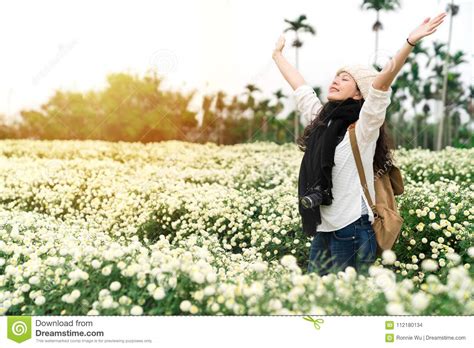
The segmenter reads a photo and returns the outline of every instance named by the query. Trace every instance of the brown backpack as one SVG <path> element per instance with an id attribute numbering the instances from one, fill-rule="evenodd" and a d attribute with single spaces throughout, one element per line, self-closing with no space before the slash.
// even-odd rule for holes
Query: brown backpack
<path id="1" fill-rule="evenodd" d="M 404 219 L 400 216 L 395 198 L 395 195 L 401 195 L 404 191 L 403 180 L 400 171 L 396 166 L 392 164 L 389 170 L 381 175 L 375 174 L 374 178 L 375 194 L 376 203 L 374 205 L 371 199 L 367 186 L 366 178 L 363 169 L 355 132 L 355 122 L 348 127 L 352 150 L 363 189 L 368 202 L 374 214 L 374 221 L 372 224 L 375 234 L 377 243 L 377 256 L 380 256 L 383 251 L 390 249 L 398 239 Z"/>

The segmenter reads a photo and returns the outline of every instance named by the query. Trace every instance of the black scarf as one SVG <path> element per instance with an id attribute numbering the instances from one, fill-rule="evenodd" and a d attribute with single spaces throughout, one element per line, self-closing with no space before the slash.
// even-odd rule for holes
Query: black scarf
<path id="1" fill-rule="evenodd" d="M 319 205 L 310 209 L 304 209 L 300 202 L 301 197 L 308 195 L 308 188 L 320 185 L 322 190 L 326 190 L 332 201 L 332 168 L 334 165 L 334 156 L 339 137 L 343 137 L 347 130 L 347 127 L 358 119 L 360 111 L 363 101 L 350 98 L 343 101 L 330 101 L 326 103 L 319 116 L 322 123 L 312 129 L 306 144 L 305 152 L 301 163 L 298 182 L 298 200 L 299 212 L 302 218 L 303 232 L 308 236 L 315 236 L 317 225 L 321 224 L 321 219 Z M 323 204 L 329 205 L 323 201 Z"/>

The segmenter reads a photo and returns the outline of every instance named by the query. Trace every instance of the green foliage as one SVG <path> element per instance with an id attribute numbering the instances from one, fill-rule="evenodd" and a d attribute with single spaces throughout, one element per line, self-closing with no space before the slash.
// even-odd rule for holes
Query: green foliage
<path id="1" fill-rule="evenodd" d="M 155 75 L 148 75 L 142 78 L 122 73 L 108 75 L 106 87 L 103 91 L 82 93 L 57 91 L 53 97 L 45 104 L 41 106 L 41 110 L 26 110 L 21 113 L 24 121 L 18 132 L 20 137 L 30 137 L 44 139 L 92 139 L 112 141 L 138 141 L 145 142 L 175 139 L 186 140 L 188 131 L 198 125 L 194 112 L 189 111 L 188 107 L 193 94 L 185 95 L 180 93 L 160 90 L 161 80 Z"/>

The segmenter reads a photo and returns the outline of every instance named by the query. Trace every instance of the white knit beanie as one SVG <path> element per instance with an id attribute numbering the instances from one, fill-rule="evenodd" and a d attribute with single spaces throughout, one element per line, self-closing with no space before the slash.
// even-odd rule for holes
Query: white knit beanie
<path id="1" fill-rule="evenodd" d="M 371 67 L 363 65 L 356 64 L 354 65 L 349 65 L 341 67 L 336 73 L 336 75 L 342 72 L 346 72 L 352 76 L 356 82 L 359 89 L 364 99 L 367 99 L 368 92 L 371 85 L 378 73 L 378 71 Z"/>

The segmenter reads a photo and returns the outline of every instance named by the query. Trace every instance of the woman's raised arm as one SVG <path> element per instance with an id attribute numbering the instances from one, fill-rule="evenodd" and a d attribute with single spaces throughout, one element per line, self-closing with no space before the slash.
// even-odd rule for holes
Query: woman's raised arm
<path id="1" fill-rule="evenodd" d="M 272 57 L 279 69 L 283 76 L 295 91 L 299 86 L 306 84 L 306 83 L 302 75 L 298 71 L 298 70 L 291 65 L 283 55 L 282 51 L 285 44 L 285 38 L 282 34 L 276 43 L 274 50 L 272 54 Z"/>
<path id="2" fill-rule="evenodd" d="M 322 106 L 322 104 L 315 91 L 306 82 L 303 77 L 286 59 L 283 55 L 282 52 L 285 42 L 285 38 L 281 34 L 276 44 L 272 56 L 280 71 L 284 77 L 291 86 L 293 88 L 296 101 L 296 105 L 297 109 L 300 113 L 300 123 L 305 127 L 316 117 L 318 112 Z"/>
<path id="3" fill-rule="evenodd" d="M 390 85 L 405 62 L 413 47 L 407 41 L 391 61 L 387 63 L 383 70 L 377 75 L 369 89 L 368 96 L 361 109 L 358 121 L 355 128 L 357 138 L 360 144 L 376 141 L 379 135 L 379 130 L 385 120 L 386 110 L 390 102 L 391 89 Z M 426 18 L 421 25 L 411 32 L 407 39 L 410 43 L 414 44 L 424 37 L 434 32 L 442 22 L 447 13 L 443 13 L 430 20 Z"/>
<path id="4" fill-rule="evenodd" d="M 413 46 L 408 43 L 409 42 L 414 45 L 424 37 L 429 35 L 436 31 L 437 27 L 442 23 L 447 13 L 444 12 L 430 20 L 430 17 L 426 18 L 421 24 L 410 33 L 406 41 L 402 47 L 393 58 L 385 66 L 373 81 L 373 87 L 378 90 L 387 91 L 398 73 L 404 64 L 409 54 L 412 50 Z"/>

